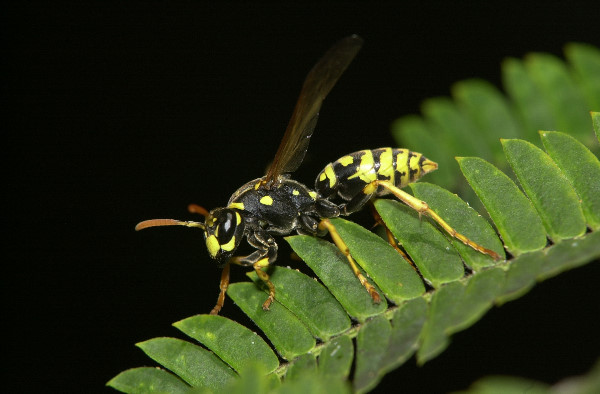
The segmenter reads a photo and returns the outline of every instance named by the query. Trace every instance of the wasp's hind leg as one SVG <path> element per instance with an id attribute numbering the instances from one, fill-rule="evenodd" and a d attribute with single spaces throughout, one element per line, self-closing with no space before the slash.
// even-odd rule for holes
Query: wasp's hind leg
<path id="1" fill-rule="evenodd" d="M 361 272 L 350 254 L 349 249 L 345 242 L 341 238 L 335 227 L 329 219 L 323 219 L 318 226 L 320 231 L 328 231 L 335 244 L 338 248 L 346 257 L 353 272 L 363 286 L 368 292 L 375 303 L 379 303 L 381 300 L 380 296 L 374 286 L 369 283 L 366 278 Z"/>
<path id="2" fill-rule="evenodd" d="M 497 253 L 478 244 L 463 235 L 459 233 L 446 222 L 436 213 L 430 209 L 427 203 L 416 198 L 400 189 L 393 184 L 387 181 L 375 180 L 367 185 L 363 190 L 363 193 L 367 195 L 371 195 L 376 192 L 378 187 L 384 187 L 397 197 L 400 200 L 420 214 L 418 215 L 426 214 L 434 220 L 451 236 L 462 242 L 466 245 L 481 253 L 489 255 L 496 260 L 500 260 L 500 256 Z"/>

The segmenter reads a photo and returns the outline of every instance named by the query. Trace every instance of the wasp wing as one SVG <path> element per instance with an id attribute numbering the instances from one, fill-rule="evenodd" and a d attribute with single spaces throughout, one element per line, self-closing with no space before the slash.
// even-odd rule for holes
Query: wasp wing
<path id="1" fill-rule="evenodd" d="M 361 48 L 363 40 L 355 34 L 341 40 L 332 46 L 311 70 L 307 76 L 302 87 L 299 98 L 297 102 L 283 138 L 273 161 L 267 173 L 265 181 L 268 186 L 282 174 L 295 171 L 303 160 L 317 121 L 322 102 Z"/>

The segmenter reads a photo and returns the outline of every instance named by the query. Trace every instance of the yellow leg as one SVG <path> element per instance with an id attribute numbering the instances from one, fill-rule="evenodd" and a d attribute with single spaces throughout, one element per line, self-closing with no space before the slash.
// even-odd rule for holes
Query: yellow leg
<path id="1" fill-rule="evenodd" d="M 500 256 L 497 253 L 474 242 L 465 236 L 459 233 L 455 230 L 438 215 L 434 211 L 430 209 L 427 203 L 418 199 L 398 188 L 390 182 L 376 180 L 371 183 L 364 189 L 366 194 L 374 193 L 378 186 L 385 187 L 399 199 L 407 205 L 418 212 L 419 215 L 424 214 L 428 215 L 434 220 L 451 236 L 459 240 L 465 244 L 481 253 L 489 255 L 496 260 L 500 260 Z"/>
<path id="2" fill-rule="evenodd" d="M 263 310 L 267 311 L 274 300 L 275 290 L 274 286 L 270 280 L 268 274 L 261 269 L 269 265 L 268 258 L 263 258 L 252 265 L 259 278 L 265 283 L 266 283 L 269 289 L 269 295 L 267 299 L 262 306 Z"/>
<path id="3" fill-rule="evenodd" d="M 222 272 L 220 284 L 220 291 L 218 299 L 215 307 L 211 310 L 210 315 L 218 315 L 224 304 L 226 291 L 227 291 L 229 284 L 230 263 L 228 261 L 224 267 Z"/>
<path id="4" fill-rule="evenodd" d="M 346 257 L 349 263 L 351 268 L 355 275 L 368 292 L 375 303 L 379 303 L 381 301 L 380 296 L 377 292 L 375 288 L 369 283 L 364 275 L 360 271 L 358 267 L 355 262 L 351 256 L 348 248 L 344 241 L 342 240 L 334 226 L 329 219 L 323 219 L 319 225 L 319 230 L 327 230 L 335 244 Z"/>

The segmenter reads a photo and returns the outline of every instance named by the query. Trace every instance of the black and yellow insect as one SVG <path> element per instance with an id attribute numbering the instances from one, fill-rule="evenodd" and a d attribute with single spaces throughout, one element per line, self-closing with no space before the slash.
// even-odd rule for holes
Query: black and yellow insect
<path id="1" fill-rule="evenodd" d="M 158 226 L 178 225 L 201 228 L 204 232 L 206 245 L 210 256 L 223 265 L 218 301 L 210 314 L 217 314 L 222 307 L 229 282 L 229 268 L 231 263 L 253 267 L 258 275 L 269 286 L 269 295 L 262 308 L 267 310 L 274 299 L 275 290 L 264 268 L 276 261 L 278 247 L 274 236 L 296 233 L 320 236 L 329 232 L 335 243 L 346 256 L 353 271 L 375 302 L 380 302 L 380 296 L 362 274 L 329 219 L 342 215 L 348 215 L 361 209 L 374 197 L 391 193 L 421 214 L 427 214 L 439 223 L 449 234 L 482 253 L 499 258 L 496 253 L 477 244 L 455 231 L 423 202 L 400 189 L 437 168 L 437 164 L 418 153 L 404 149 L 384 148 L 355 152 L 327 165 L 317 177 L 314 190 L 290 178 L 289 174 L 298 168 L 304 157 L 317 120 L 322 102 L 362 46 L 362 39 L 354 35 L 337 42 L 313 68 L 307 76 L 280 146 L 266 175 L 245 184 L 232 195 L 226 207 L 209 211 L 192 204 L 190 210 L 205 216 L 205 223 L 167 219 L 146 220 L 138 224 L 136 230 Z M 247 256 L 233 256 L 244 237 L 256 250 Z"/>

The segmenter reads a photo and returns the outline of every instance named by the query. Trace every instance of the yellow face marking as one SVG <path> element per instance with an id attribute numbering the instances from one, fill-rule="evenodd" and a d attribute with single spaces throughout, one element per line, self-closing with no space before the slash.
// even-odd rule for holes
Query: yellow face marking
<path id="1" fill-rule="evenodd" d="M 309 191 L 309 194 L 311 198 L 316 199 L 317 197 L 317 193 L 313 191 Z"/>
<path id="2" fill-rule="evenodd" d="M 325 167 L 324 171 L 324 175 L 329 179 L 329 187 L 332 188 L 336 183 L 336 177 L 335 173 L 331 164 L 329 164 Z"/>
<path id="3" fill-rule="evenodd" d="M 236 220 L 238 226 L 241 222 L 241 216 L 240 214 L 236 212 Z"/>
<path id="4" fill-rule="evenodd" d="M 236 203 L 231 203 L 229 206 L 229 208 L 233 208 L 237 209 L 244 210 L 245 208 L 244 204 L 241 202 L 234 202 Z"/>
<path id="5" fill-rule="evenodd" d="M 300 194 L 300 193 L 299 191 L 294 189 L 292 193 L 292 194 L 296 196 Z"/>
<path id="6" fill-rule="evenodd" d="M 319 178 L 319 182 L 320 180 L 321 182 L 325 180 L 327 176 L 326 175 L 324 171 L 320 174 Z"/>
<path id="7" fill-rule="evenodd" d="M 351 156 L 345 156 L 341 158 L 338 161 L 341 165 L 345 167 L 353 163 L 354 162 L 354 158 Z"/>
<path id="8" fill-rule="evenodd" d="M 380 163 L 380 167 L 378 171 L 379 175 L 389 178 L 390 183 L 394 184 L 395 172 L 393 165 L 393 154 L 391 148 L 385 148 L 382 152 L 379 158 Z"/>
<path id="9" fill-rule="evenodd" d="M 217 239 L 215 235 L 210 235 L 210 236 L 206 238 L 206 243 L 209 253 L 213 258 L 216 257 L 220 249 L 220 246 Z"/>
<path id="10" fill-rule="evenodd" d="M 262 197 L 259 201 L 261 204 L 271 206 L 273 202 L 273 200 L 269 195 Z"/>
<path id="11" fill-rule="evenodd" d="M 233 236 L 229 242 L 220 246 L 221 249 L 225 251 L 230 251 L 234 249 L 235 245 L 235 236 Z"/>
<path id="12" fill-rule="evenodd" d="M 357 169 L 357 172 L 347 179 L 352 179 L 358 177 L 367 184 L 377 179 L 377 174 L 374 167 L 374 159 L 371 150 L 364 150 L 359 152 L 363 154 L 361 158 L 361 162 Z"/>

